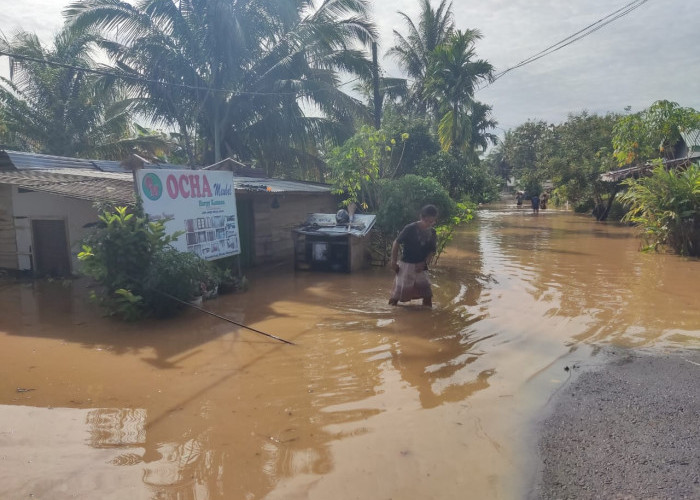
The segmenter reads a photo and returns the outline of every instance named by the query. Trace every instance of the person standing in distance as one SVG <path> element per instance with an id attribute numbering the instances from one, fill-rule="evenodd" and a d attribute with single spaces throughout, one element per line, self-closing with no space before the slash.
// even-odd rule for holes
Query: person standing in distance
<path id="1" fill-rule="evenodd" d="M 536 216 L 539 212 L 540 206 L 540 200 L 539 196 L 535 194 L 531 199 L 531 203 L 533 212 Z"/>
<path id="2" fill-rule="evenodd" d="M 405 226 L 399 234 L 392 246 L 390 267 L 396 272 L 394 284 L 389 304 L 393 305 L 414 299 L 421 298 L 425 307 L 432 307 L 432 294 L 431 285 L 427 272 L 428 266 L 436 252 L 437 240 L 437 235 L 434 227 L 437 221 L 438 211 L 434 205 L 425 205 L 420 212 L 420 219 Z M 400 247 L 402 247 L 402 260 L 397 261 Z"/>

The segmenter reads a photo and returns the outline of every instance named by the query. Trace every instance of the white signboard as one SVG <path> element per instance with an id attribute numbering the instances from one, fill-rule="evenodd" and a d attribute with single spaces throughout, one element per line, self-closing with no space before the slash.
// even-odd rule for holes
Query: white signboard
<path id="1" fill-rule="evenodd" d="M 136 182 L 144 210 L 151 220 L 168 219 L 165 225 L 167 234 L 172 234 L 177 231 L 185 231 L 172 245 L 181 252 L 189 251 L 207 260 L 212 260 L 240 253 L 240 245 L 234 185 L 232 172 L 220 171 L 166 169 L 141 169 L 136 171 Z"/>

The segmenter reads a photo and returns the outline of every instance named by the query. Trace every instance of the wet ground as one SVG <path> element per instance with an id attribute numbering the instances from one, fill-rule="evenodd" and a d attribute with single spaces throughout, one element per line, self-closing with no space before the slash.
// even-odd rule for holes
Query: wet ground
<path id="1" fill-rule="evenodd" d="M 250 274 L 251 291 L 205 302 L 205 308 L 299 344 L 291 347 L 190 309 L 174 320 L 126 324 L 107 319 L 84 298 L 88 292 L 83 282 L 0 283 L 0 498 L 88 498 L 119 499 L 202 499 L 309 498 L 403 499 L 524 498 L 538 463 L 534 420 L 570 375 L 563 367 L 599 364 L 601 346 L 626 346 L 659 353 L 700 346 L 700 264 L 674 256 L 641 253 L 632 228 L 597 223 L 586 217 L 548 210 L 536 217 L 521 209 L 482 210 L 475 221 L 459 232 L 432 272 L 435 309 L 423 310 L 418 303 L 394 308 L 387 305 L 391 284 L 390 270 L 375 269 L 353 275 L 294 273 L 287 266 Z"/>

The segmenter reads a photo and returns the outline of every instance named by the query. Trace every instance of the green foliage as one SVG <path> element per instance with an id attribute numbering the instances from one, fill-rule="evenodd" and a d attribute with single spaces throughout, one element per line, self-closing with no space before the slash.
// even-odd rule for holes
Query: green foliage
<path id="1" fill-rule="evenodd" d="M 420 209 L 427 204 L 433 204 L 438 208 L 439 216 L 438 223 L 446 221 L 455 214 L 456 206 L 454 201 L 450 198 L 448 193 L 438 181 L 430 178 L 424 178 L 414 175 L 408 175 L 395 180 L 384 180 L 379 183 L 379 190 L 381 202 L 377 211 L 377 220 L 376 227 L 394 238 L 406 224 L 418 220 Z"/>
<path id="2" fill-rule="evenodd" d="M 190 300 L 194 297 L 204 294 L 218 285 L 219 280 L 216 268 L 213 264 L 200 258 L 196 255 L 188 252 L 180 252 L 170 247 L 166 247 L 153 254 L 148 271 L 142 282 L 143 305 L 147 314 L 159 317 L 165 317 L 172 316 L 181 308 L 181 304 L 164 295 L 163 292 L 184 301 Z"/>
<path id="3" fill-rule="evenodd" d="M 390 137 L 401 143 L 401 154 L 398 158 L 394 157 L 396 164 L 392 171 L 395 171 L 395 178 L 411 173 L 415 174 L 417 166 L 424 157 L 436 154 L 440 149 L 440 145 L 430 127 L 430 123 L 425 117 L 413 118 L 397 111 L 395 107 L 390 104 L 384 111 L 381 129 Z"/>
<path id="4" fill-rule="evenodd" d="M 438 105 L 439 113 L 438 137 L 444 151 L 452 150 L 465 152 L 476 149 L 471 138 L 478 127 L 472 127 L 472 116 L 470 116 L 474 102 L 473 98 L 476 87 L 480 82 L 491 81 L 493 77 L 493 66 L 485 60 L 476 58 L 475 43 L 482 38 L 481 31 L 474 29 L 458 30 L 452 33 L 443 44 L 439 46 L 431 53 L 425 89 Z M 483 114 L 491 108 L 478 109 L 482 120 L 488 118 Z"/>
<path id="5" fill-rule="evenodd" d="M 454 17 L 451 9 L 452 4 L 442 0 L 437 8 L 432 7 L 430 0 L 419 0 L 419 7 L 418 22 L 414 23 L 414 17 L 400 11 L 402 17 L 407 30 L 406 36 L 394 30 L 395 45 L 389 49 L 387 55 L 393 57 L 412 81 L 405 107 L 407 112 L 422 116 L 437 111 L 438 105 L 429 95 L 426 88 L 428 71 L 430 60 L 435 49 L 446 42 L 454 31 Z"/>
<path id="6" fill-rule="evenodd" d="M 434 264 L 437 264 L 439 258 L 447 245 L 452 239 L 454 234 L 454 230 L 461 224 L 469 222 L 473 217 L 474 205 L 470 203 L 457 203 L 452 216 L 442 224 L 436 226 L 436 231 L 438 240 L 436 254 Z"/>
<path id="7" fill-rule="evenodd" d="M 278 170 L 317 168 L 320 162 L 316 146 L 323 140 L 337 140 L 350 134 L 353 116 L 361 116 L 364 110 L 358 101 L 346 95 L 339 87 L 339 71 L 366 77 L 370 75 L 370 62 L 363 51 L 376 35 L 365 1 L 331 0 L 312 5 L 308 2 L 282 1 L 249 1 L 235 2 L 228 0 L 118 2 L 114 0 L 75 1 L 64 10 L 70 29 L 97 31 L 103 39 L 100 43 L 114 64 L 113 71 L 125 74 L 139 100 L 139 110 L 153 122 L 166 124 L 177 131 L 189 163 L 218 161 L 229 155 L 244 161 L 254 160 L 270 176 Z M 322 117 L 305 115 L 304 104 L 322 113 Z M 161 81 L 182 82 L 182 87 L 153 84 Z M 195 150 L 197 136 L 203 141 L 201 150 Z"/>
<path id="8" fill-rule="evenodd" d="M 677 103 L 664 100 L 659 100 L 642 112 L 626 116 L 620 119 L 615 126 L 612 139 L 614 147 L 614 156 L 620 166 L 660 158 L 672 159 L 675 153 L 674 148 L 680 140 L 682 131 L 700 128 L 700 113 L 694 109 L 680 107 Z"/>
<path id="9" fill-rule="evenodd" d="M 0 49 L 34 59 L 46 59 L 61 63 L 65 66 L 53 66 L 18 57 L 11 59 L 10 79 L 0 78 L 0 103 L 2 118 L 8 129 L 6 139 L 16 149 L 57 155 L 108 158 L 115 156 L 125 156 L 135 152 L 155 153 L 167 147 L 168 141 L 159 134 L 148 131 L 132 122 L 134 105 L 120 81 L 86 72 L 79 68 L 95 68 L 96 64 L 90 56 L 98 37 L 92 33 L 75 31 L 65 27 L 54 37 L 52 48 L 43 47 L 37 35 L 20 31 L 10 39 L 0 35 Z"/>
<path id="10" fill-rule="evenodd" d="M 384 180 L 380 182 L 381 204 L 377 213 L 377 220 L 376 227 L 385 236 L 385 240 L 389 245 L 404 226 L 419 219 L 420 208 L 428 204 L 434 204 L 438 209 L 439 216 L 436 230 L 438 237 L 436 257 L 438 257 L 452 238 L 454 230 L 458 225 L 472 219 L 475 206 L 471 203 L 455 203 L 439 182 L 431 178 L 424 178 L 414 175 L 408 175 L 399 179 L 393 180 Z"/>
<path id="11" fill-rule="evenodd" d="M 499 194 L 500 182 L 498 178 L 492 174 L 490 170 L 478 162 L 469 162 L 461 155 L 455 155 L 444 152 L 440 152 L 432 156 L 424 158 L 416 168 L 416 174 L 436 179 L 448 192 L 453 199 L 461 199 L 465 197 L 472 201 L 479 203 L 487 202 L 497 198 Z"/>
<path id="12" fill-rule="evenodd" d="M 345 142 L 342 146 L 334 148 L 331 152 L 328 159 L 334 186 L 333 193 L 345 195 L 344 204 L 356 203 L 365 209 L 378 206 L 376 187 L 377 180 L 385 178 L 393 178 L 400 162 L 403 145 L 408 138 L 408 134 L 403 134 L 397 139 L 389 135 L 383 130 L 376 130 L 368 126 L 363 126 L 359 132 Z"/>
<path id="13" fill-rule="evenodd" d="M 543 183 L 547 177 L 547 173 L 542 167 L 549 151 L 554 149 L 546 143 L 551 139 L 546 121 L 528 121 L 515 129 L 507 132 L 502 147 L 504 161 L 509 165 L 511 174 L 515 176 L 519 183 L 519 187 L 529 194 L 535 193 L 539 194 Z"/>
<path id="14" fill-rule="evenodd" d="M 561 201 L 569 200 L 576 210 L 592 210 L 602 218 L 607 217 L 607 208 L 611 205 L 618 188 L 615 184 L 600 181 L 600 174 L 613 169 L 614 165 L 612 154 L 613 150 L 611 141 L 612 131 L 618 117 L 613 114 L 601 116 L 584 112 L 576 115 L 570 115 L 566 121 L 558 125 L 548 125 L 544 122 L 528 122 L 507 133 L 502 146 L 501 170 L 509 172 L 517 178 L 519 187 L 529 195 L 541 194 L 545 181 L 552 181 L 555 186 L 554 199 Z"/>
<path id="15" fill-rule="evenodd" d="M 628 179 L 622 182 L 628 190 L 620 196 L 621 201 L 630 209 L 623 219 L 641 226 L 646 244 L 645 249 L 657 250 L 666 245 L 679 254 L 696 256 L 700 255 L 700 166 L 692 165 L 683 171 L 666 170 L 662 165 L 656 165 L 651 176 L 636 180 Z"/>
<path id="16" fill-rule="evenodd" d="M 623 219 L 627 213 L 627 210 L 624 205 L 619 199 L 619 197 L 614 200 L 614 201 L 610 209 L 607 220 L 611 221 L 615 221 L 619 222 L 623 220 Z"/>
<path id="17" fill-rule="evenodd" d="M 169 245 L 183 233 L 178 232 L 170 236 L 165 234 L 165 221 L 150 222 L 144 215 L 128 212 L 126 207 L 115 207 L 114 211 L 105 210 L 99 217 L 103 225 L 83 240 L 83 251 L 77 255 L 83 266 L 83 272 L 97 281 L 102 287 L 102 294 L 98 298 L 109 314 L 128 320 L 133 320 L 152 315 L 159 317 L 169 316 L 179 309 L 179 303 L 171 299 L 168 295 L 183 301 L 187 301 L 218 284 L 222 274 L 214 264 L 203 260 L 193 254 L 177 252 Z"/>

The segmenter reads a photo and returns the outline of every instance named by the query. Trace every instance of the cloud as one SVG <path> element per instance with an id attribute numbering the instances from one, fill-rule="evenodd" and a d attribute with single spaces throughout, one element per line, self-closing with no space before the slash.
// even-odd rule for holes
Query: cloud
<path id="1" fill-rule="evenodd" d="M 586 110 L 599 113 L 620 112 L 629 104 L 637 112 L 659 99 L 669 99 L 700 110 L 700 52 L 697 48 L 697 21 L 700 17 L 700 1 L 666 0 L 662 2 L 649 1 L 636 10 L 585 38 L 533 63 L 513 71 L 476 95 L 477 99 L 492 105 L 501 128 L 512 128 L 531 118 L 557 123 L 566 119 L 568 113 Z M 477 45 L 477 55 L 488 60 L 501 72 L 627 4 L 629 0 L 490 0 L 461 0 L 452 2 L 457 28 L 479 28 L 485 37 Z M 1 29 L 7 35 L 20 26 L 25 30 L 34 31 L 45 41 L 50 41 L 62 24 L 61 12 L 66 4 L 55 0 L 23 0 L 21 9 L 5 9 Z M 394 44 L 393 29 L 406 34 L 406 28 L 398 11 L 403 11 L 417 21 L 419 0 L 373 1 L 372 8 L 380 33 L 380 51 L 385 52 Z M 389 58 L 381 58 L 383 69 L 388 76 L 402 76 L 396 62 Z"/>

